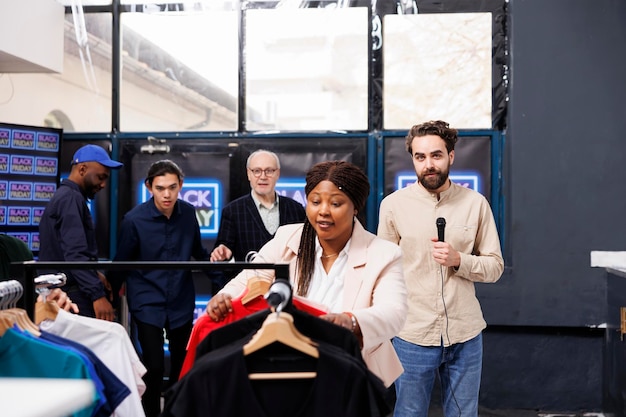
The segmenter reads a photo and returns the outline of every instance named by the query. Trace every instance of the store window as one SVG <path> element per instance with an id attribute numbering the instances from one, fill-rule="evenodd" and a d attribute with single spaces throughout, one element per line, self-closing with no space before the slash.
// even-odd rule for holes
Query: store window
<path id="1" fill-rule="evenodd" d="M 108 5 L 112 4 L 112 0 L 82 0 L 78 1 L 74 0 L 56 0 L 58 1 L 65 6 L 79 7 L 82 6 L 93 6 Z"/>
<path id="2" fill-rule="evenodd" d="M 368 8 L 279 8 L 248 10 L 245 15 L 245 39 L 243 48 L 245 66 L 246 130 L 292 130 L 299 131 L 366 130 L 368 126 L 368 43 L 370 39 L 368 31 Z"/>
<path id="3" fill-rule="evenodd" d="M 406 129 L 419 120 L 442 119 L 461 129 L 488 129 L 504 127 L 507 95 L 506 18 L 504 0 L 488 6 L 477 0 L 462 2 L 423 2 L 267 1 L 202 0 L 190 2 L 122 0 L 116 9 L 110 0 L 58 0 L 66 6 L 63 72 L 59 74 L 0 74 L 0 112 L 3 120 L 25 125 L 61 125 L 66 133 L 155 132 L 256 132 L 297 131 L 310 132 L 386 130 Z M 112 67 L 112 56 L 118 35 L 121 48 L 119 75 Z M 112 10 L 120 10 L 119 26 L 113 24 Z"/>
<path id="4" fill-rule="evenodd" d="M 131 12 L 122 13 L 122 59 L 120 125 L 121 131 L 235 131 L 238 125 L 238 23 L 237 12 L 233 10 L 180 9 L 147 4 L 130 7 Z"/>
<path id="5" fill-rule="evenodd" d="M 445 14 L 403 15 L 386 15 L 384 21 L 384 129 L 405 129 L 419 121 L 434 120 L 445 120 L 458 129 L 492 129 L 492 13 L 449 13 Z"/>

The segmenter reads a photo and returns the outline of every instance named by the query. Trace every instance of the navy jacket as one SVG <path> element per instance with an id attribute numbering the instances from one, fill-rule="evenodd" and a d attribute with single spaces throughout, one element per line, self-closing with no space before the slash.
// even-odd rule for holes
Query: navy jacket
<path id="1" fill-rule="evenodd" d="M 46 206 L 39 225 L 40 241 L 40 248 L 38 257 L 39 261 L 97 261 L 98 255 L 94 224 L 87 203 L 87 197 L 83 194 L 78 185 L 69 179 L 64 179 Z M 64 271 L 67 276 L 66 287 L 78 286 L 83 294 L 92 301 L 105 296 L 105 290 L 95 271 L 85 270 Z"/>
<path id="2" fill-rule="evenodd" d="M 192 257 L 199 261 L 209 260 L 209 255 L 206 249 L 202 246 L 200 229 L 197 221 L 194 206 L 179 199 L 169 219 L 159 212 L 152 198 L 127 212 L 124 217 L 120 229 L 115 261 L 189 261 Z M 127 299 L 130 312 L 140 322 L 163 328 L 167 320 L 173 329 L 192 321 L 195 304 L 195 290 L 191 270 L 136 270 L 125 273 Z"/>

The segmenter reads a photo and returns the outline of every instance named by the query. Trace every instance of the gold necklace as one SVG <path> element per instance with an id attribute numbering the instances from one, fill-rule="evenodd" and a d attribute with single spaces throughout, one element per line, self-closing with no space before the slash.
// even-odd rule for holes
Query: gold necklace
<path id="1" fill-rule="evenodd" d="M 331 258 L 336 256 L 340 253 L 333 253 L 335 254 L 327 255 L 321 255 L 321 258 L 324 259 Z"/>

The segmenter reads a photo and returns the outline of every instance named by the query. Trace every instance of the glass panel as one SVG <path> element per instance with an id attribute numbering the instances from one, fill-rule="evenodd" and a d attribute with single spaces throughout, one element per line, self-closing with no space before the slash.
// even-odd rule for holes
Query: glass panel
<path id="1" fill-rule="evenodd" d="M 385 15 L 383 25 L 384 53 L 384 129 L 406 129 L 414 124 L 433 119 L 445 120 L 456 128 L 473 129 L 490 129 L 492 125 L 492 20 L 491 13 L 451 13 L 453 14 Z"/>
<path id="2" fill-rule="evenodd" d="M 218 10 L 232 10 L 235 6 L 239 4 L 239 0 L 201 0 L 191 1 L 187 0 L 183 1 L 177 0 L 122 0 L 120 4 L 132 5 L 135 7 L 130 10 L 135 11 L 148 13 L 153 12 L 176 11 L 183 11 Z"/>
<path id="3" fill-rule="evenodd" d="M 81 9 L 77 9 L 78 13 L 66 16 L 64 35 L 64 57 L 62 74 L 0 74 L 0 114 L 3 121 L 19 124 L 60 128 L 67 132 L 109 132 L 111 128 L 111 32 L 112 20 L 111 13 L 83 14 Z"/>
<path id="4" fill-rule="evenodd" d="M 237 130 L 238 71 L 238 24 L 236 11 L 208 11 L 138 13 L 122 13 L 122 66 L 120 126 L 121 131 L 224 131 Z"/>
<path id="5" fill-rule="evenodd" d="M 112 4 L 112 0 L 58 0 L 56 1 L 65 6 L 74 6 L 79 7 L 83 6 L 102 5 L 108 5 Z"/>
<path id="6" fill-rule="evenodd" d="M 247 130 L 366 130 L 368 125 L 368 8 L 351 8 L 347 9 L 283 9 L 269 10 L 265 9 L 247 10 L 246 15 L 246 39 L 244 48 L 246 81 L 246 114 Z"/>

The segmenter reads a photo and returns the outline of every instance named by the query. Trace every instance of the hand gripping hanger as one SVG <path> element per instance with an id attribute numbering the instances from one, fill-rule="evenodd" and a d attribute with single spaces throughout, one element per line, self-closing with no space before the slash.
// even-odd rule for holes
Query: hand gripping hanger
<path id="1" fill-rule="evenodd" d="M 35 278 L 34 279 L 35 287 L 35 291 L 43 297 L 47 296 L 50 292 L 51 289 L 60 287 L 66 284 L 67 276 L 63 273 L 56 273 L 54 274 L 49 274 L 41 275 Z"/>
<path id="2" fill-rule="evenodd" d="M 47 297 L 51 291 L 51 289 L 61 287 L 66 284 L 66 275 L 62 273 L 39 275 L 34 280 L 35 286 L 35 290 L 44 300 L 36 302 L 34 317 L 34 322 L 38 325 L 43 321 L 47 319 L 52 320 L 56 319 L 59 309 L 58 305 L 53 301 L 47 301 Z"/>

